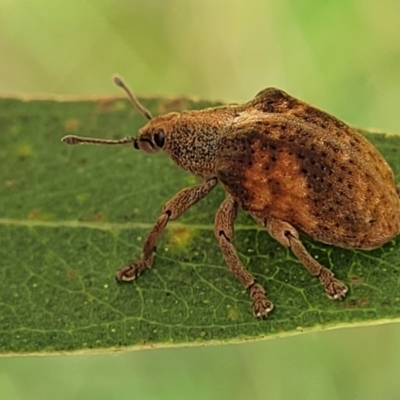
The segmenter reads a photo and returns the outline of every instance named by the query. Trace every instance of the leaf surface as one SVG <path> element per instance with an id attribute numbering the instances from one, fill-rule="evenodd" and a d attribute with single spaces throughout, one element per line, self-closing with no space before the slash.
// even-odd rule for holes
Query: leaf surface
<path id="1" fill-rule="evenodd" d="M 145 122 L 124 98 L 68 101 L 0 99 L 0 354 L 21 354 L 65 352 L 84 350 L 109 350 L 155 346 L 202 344 L 288 335 L 305 330 L 399 320 L 400 312 L 400 238 L 372 251 L 346 250 L 324 245 L 304 238 L 305 245 L 322 264 L 332 268 L 337 276 L 349 285 L 350 291 L 344 302 L 330 301 L 325 295 L 318 281 L 310 276 L 290 252 L 272 239 L 244 213 L 238 215 L 234 242 L 244 264 L 266 288 L 276 307 L 267 320 L 257 320 L 252 316 L 250 298 L 227 268 L 213 233 L 214 214 L 225 195 L 220 186 L 174 223 L 170 223 L 158 246 L 153 267 L 133 283 L 117 284 L 114 279 L 115 270 L 139 257 L 144 238 L 159 214 L 163 204 L 179 190 L 197 182 L 194 177 L 180 170 L 161 152 L 151 156 L 144 155 L 129 146 L 67 146 L 59 141 L 66 134 L 111 138 L 134 135 Z M 392 165 L 398 181 L 400 177 L 400 136 L 364 132 Z M 156 115 L 169 111 L 210 106 L 216 104 L 185 99 L 143 99 L 144 104 Z"/>

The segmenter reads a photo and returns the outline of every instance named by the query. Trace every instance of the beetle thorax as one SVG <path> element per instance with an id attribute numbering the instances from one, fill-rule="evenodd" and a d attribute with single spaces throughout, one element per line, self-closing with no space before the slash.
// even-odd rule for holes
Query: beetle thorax
<path id="1" fill-rule="evenodd" d="M 220 136 L 219 133 L 221 129 L 220 121 L 213 119 L 209 121 L 203 119 L 200 123 L 195 123 L 196 115 L 184 115 L 187 113 L 179 115 L 181 116 L 174 121 L 174 127 L 169 134 L 164 150 L 168 153 L 177 165 L 189 172 L 199 177 L 206 179 L 215 176 L 215 168 Z"/>

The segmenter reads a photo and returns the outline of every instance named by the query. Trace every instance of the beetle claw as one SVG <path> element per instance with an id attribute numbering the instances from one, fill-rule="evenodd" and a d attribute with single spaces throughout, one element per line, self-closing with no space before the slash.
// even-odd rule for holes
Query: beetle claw
<path id="1" fill-rule="evenodd" d="M 343 300 L 345 296 L 348 291 L 348 287 L 342 282 L 336 279 L 337 278 L 332 278 L 332 280 L 325 286 L 325 290 L 329 298 L 333 300 Z"/>
<path id="2" fill-rule="evenodd" d="M 150 268 L 152 263 L 152 257 L 145 259 L 141 259 L 137 262 L 125 266 L 116 272 L 115 277 L 118 282 L 127 281 L 132 281 L 136 279 L 142 272 L 148 268 Z"/>
<path id="3" fill-rule="evenodd" d="M 270 311 L 273 309 L 273 303 L 265 296 L 265 292 L 261 285 L 257 284 L 253 284 L 250 289 L 250 295 L 253 300 L 253 315 L 260 318 L 265 319 Z"/>

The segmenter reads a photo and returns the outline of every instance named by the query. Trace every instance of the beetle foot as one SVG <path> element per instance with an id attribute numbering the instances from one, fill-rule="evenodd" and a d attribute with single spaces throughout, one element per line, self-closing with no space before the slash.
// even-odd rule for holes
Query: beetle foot
<path id="1" fill-rule="evenodd" d="M 329 285 L 325 286 L 325 290 L 329 298 L 335 300 L 337 299 L 340 300 L 344 299 L 345 296 L 348 291 L 348 287 L 342 282 L 338 280 L 335 278 L 333 278 Z"/>
<path id="2" fill-rule="evenodd" d="M 259 317 L 263 318 L 267 317 L 267 315 L 273 308 L 273 304 L 265 295 L 265 291 L 260 284 L 254 283 L 250 288 L 250 295 L 253 301 L 253 313 L 255 317 Z"/>
<path id="3" fill-rule="evenodd" d="M 125 281 L 131 281 L 137 278 L 142 272 L 148 268 L 150 268 L 153 260 L 153 255 L 148 258 L 142 258 L 138 261 L 125 266 L 116 272 L 115 277 L 118 282 Z"/>
<path id="4" fill-rule="evenodd" d="M 319 278 L 320 282 L 324 285 L 325 290 L 329 298 L 334 300 L 339 299 L 337 300 L 342 300 L 345 296 L 349 288 L 342 282 L 334 277 L 334 275 L 331 271 L 326 268 L 323 268 L 320 273 Z"/>

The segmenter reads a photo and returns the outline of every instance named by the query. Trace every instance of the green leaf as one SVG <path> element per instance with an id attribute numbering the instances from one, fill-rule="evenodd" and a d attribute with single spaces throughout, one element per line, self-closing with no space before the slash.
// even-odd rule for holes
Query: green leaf
<path id="1" fill-rule="evenodd" d="M 180 189 L 196 182 L 194 177 L 180 170 L 161 152 L 148 157 L 128 146 L 66 146 L 59 139 L 66 134 L 113 138 L 133 135 L 145 122 L 125 99 L 106 99 L 69 101 L 0 99 L 0 353 L 5 354 L 64 352 L 90 349 L 108 351 L 130 347 L 202 344 L 288 335 L 306 330 L 400 320 L 400 238 L 374 251 L 343 250 L 304 239 L 306 246 L 322 264 L 332 268 L 337 276 L 349 285 L 351 291 L 343 302 L 328 300 L 318 280 L 310 276 L 290 252 L 272 239 L 244 213 L 239 214 L 234 242 L 245 265 L 267 289 L 275 308 L 266 321 L 252 317 L 250 297 L 226 266 L 213 233 L 214 214 L 225 195 L 220 186 L 176 222 L 170 224 L 158 247 L 153 268 L 132 283 L 116 284 L 114 272 L 128 262 L 139 257 L 144 238 L 159 214 L 162 205 Z M 364 132 L 367 137 L 376 145 L 400 177 L 400 137 Z M 216 104 L 189 100 L 143 99 L 145 105 L 156 115 L 175 109 L 202 108 Z"/>

